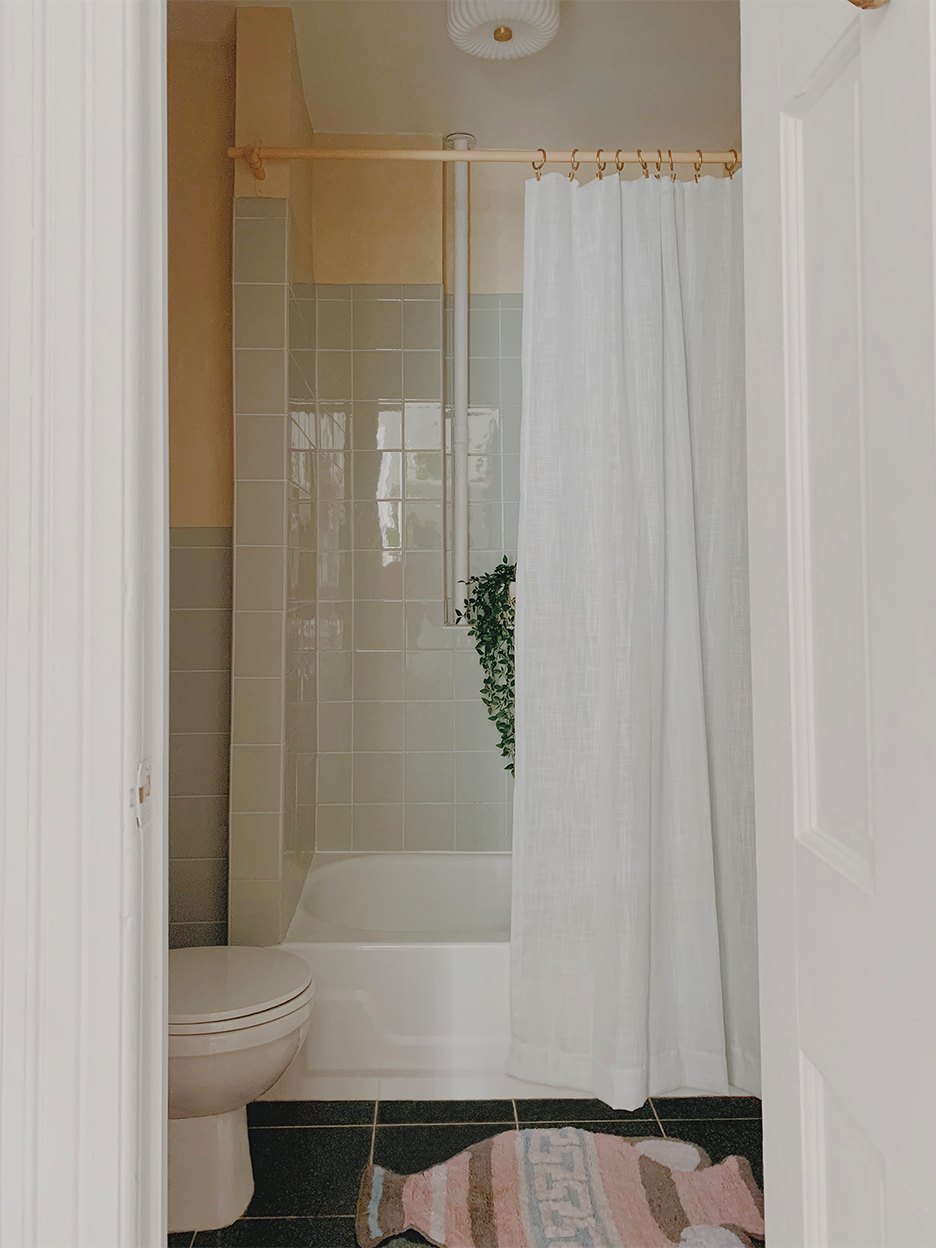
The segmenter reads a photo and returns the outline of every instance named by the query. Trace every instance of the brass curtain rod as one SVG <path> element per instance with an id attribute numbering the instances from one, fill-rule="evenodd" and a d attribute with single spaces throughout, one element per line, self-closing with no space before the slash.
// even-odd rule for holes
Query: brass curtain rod
<path id="1" fill-rule="evenodd" d="M 710 165 L 726 165 L 733 173 L 741 164 L 740 153 L 733 151 L 721 152 L 640 150 L 632 151 L 601 149 L 595 151 L 497 150 L 321 148 L 298 148 L 248 146 L 228 148 L 229 158 L 245 158 L 255 177 L 261 180 L 265 177 L 264 160 L 335 160 L 380 161 L 526 163 L 542 168 L 542 164 L 571 164 L 573 169 L 605 162 L 608 166 L 639 165 L 645 169 L 651 167 L 658 172 L 675 164 Z"/>

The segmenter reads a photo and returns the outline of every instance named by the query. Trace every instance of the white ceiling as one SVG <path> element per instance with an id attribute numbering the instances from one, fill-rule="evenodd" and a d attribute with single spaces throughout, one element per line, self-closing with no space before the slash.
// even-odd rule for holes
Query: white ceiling
<path id="1" fill-rule="evenodd" d="M 305 90 L 313 127 L 320 132 L 441 134 L 466 130 L 475 134 L 480 147 L 495 147 L 727 149 L 738 144 L 740 133 L 739 0 L 562 0 L 560 31 L 550 47 L 526 59 L 487 62 L 457 50 L 446 36 L 446 0 L 293 0 L 292 5 Z M 217 39 L 233 34 L 232 0 L 170 0 L 170 38 Z M 236 0 L 240 3 L 283 4 L 285 0 Z"/>
<path id="2" fill-rule="evenodd" d="M 512 61 L 486 61 L 459 51 L 447 38 L 445 0 L 295 0 L 292 4 L 306 96 L 314 129 L 327 132 L 442 133 L 468 130 L 482 147 L 728 148 L 735 145 L 740 131 L 739 5 L 736 0 L 562 0 L 560 29 L 551 46 L 530 57 Z"/>

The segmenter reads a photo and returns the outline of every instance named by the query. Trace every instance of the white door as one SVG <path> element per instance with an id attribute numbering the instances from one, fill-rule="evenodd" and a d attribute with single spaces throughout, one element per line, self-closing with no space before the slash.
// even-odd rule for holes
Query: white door
<path id="1" fill-rule="evenodd" d="M 845 0 L 742 0 L 742 33 L 750 522 L 767 1217 L 770 1248 L 931 1248 L 936 1242 L 936 438 L 934 390 L 934 94 L 936 70 L 936 7 L 928 0 L 898 0 L 865 12 Z"/>

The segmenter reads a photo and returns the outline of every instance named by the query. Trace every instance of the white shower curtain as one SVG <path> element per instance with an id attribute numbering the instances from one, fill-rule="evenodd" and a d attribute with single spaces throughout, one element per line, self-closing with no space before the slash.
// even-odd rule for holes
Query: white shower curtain
<path id="1" fill-rule="evenodd" d="M 636 1108 L 652 1093 L 760 1088 L 746 536 L 740 177 L 692 182 L 595 180 L 582 187 L 556 173 L 526 184 L 522 474 L 516 630 L 516 768 L 510 1073 L 527 1080 L 589 1091 L 617 1108 Z"/>

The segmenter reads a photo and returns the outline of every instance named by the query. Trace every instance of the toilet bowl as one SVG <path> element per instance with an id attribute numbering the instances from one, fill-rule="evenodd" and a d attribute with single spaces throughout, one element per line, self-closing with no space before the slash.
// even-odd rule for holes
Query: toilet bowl
<path id="1" fill-rule="evenodd" d="M 267 1090 L 283 1075 L 308 1033 L 314 988 L 310 969 L 302 959 L 274 948 L 211 947 L 172 950 L 169 955 L 169 1034 L 168 1231 L 214 1230 L 229 1225 L 244 1213 L 255 1188 L 248 1145 L 246 1105 Z"/>

